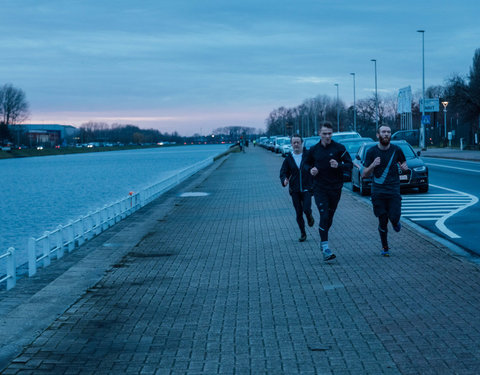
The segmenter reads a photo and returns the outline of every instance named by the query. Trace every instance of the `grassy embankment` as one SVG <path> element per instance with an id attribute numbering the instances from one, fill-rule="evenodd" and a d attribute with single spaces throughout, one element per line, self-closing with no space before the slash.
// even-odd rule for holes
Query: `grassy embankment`
<path id="1" fill-rule="evenodd" d="M 158 148 L 181 146 L 181 145 L 148 146 L 133 146 L 135 145 L 127 146 L 103 147 L 96 147 L 88 148 L 84 147 L 80 148 L 73 147 L 69 147 L 57 149 L 53 148 L 46 148 L 42 150 L 38 150 L 34 148 L 30 149 L 14 149 L 7 151 L 0 150 L 0 159 L 29 157 L 55 155 L 60 155 L 82 153 L 84 153 L 114 151 L 129 150 L 135 149 Z M 230 152 L 238 152 L 238 147 L 228 150 L 215 158 L 215 160 Z"/>
<path id="2" fill-rule="evenodd" d="M 60 149 L 50 148 L 45 148 L 42 150 L 37 150 L 36 148 L 26 149 L 14 149 L 7 151 L 0 151 L 0 159 L 31 157 L 39 156 L 58 155 L 72 154 L 81 153 L 102 152 L 111 151 L 130 150 L 134 149 L 157 148 L 171 147 L 176 145 L 154 146 L 136 146 L 132 145 L 130 146 L 100 147 L 94 147 L 90 148 L 84 147 L 80 148 L 72 147 L 58 148 Z"/>

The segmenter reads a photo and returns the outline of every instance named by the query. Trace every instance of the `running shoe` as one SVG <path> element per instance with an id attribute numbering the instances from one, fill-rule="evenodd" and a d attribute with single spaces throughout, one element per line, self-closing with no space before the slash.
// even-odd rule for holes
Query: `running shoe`
<path id="1" fill-rule="evenodd" d="M 311 213 L 310 216 L 307 218 L 308 222 L 308 226 L 311 227 L 313 226 L 315 222 L 314 219 L 313 215 Z"/>
<path id="2" fill-rule="evenodd" d="M 395 225 L 392 224 L 393 228 L 396 232 L 400 232 L 401 228 L 402 227 L 400 222 L 399 222 Z"/>
<path id="3" fill-rule="evenodd" d="M 323 250 L 323 260 L 326 261 L 332 260 L 336 258 L 336 255 L 332 253 L 333 252 L 329 249 L 325 249 L 327 250 Z"/>
<path id="4" fill-rule="evenodd" d="M 299 242 L 304 242 L 306 239 L 307 238 L 306 233 L 302 233 L 300 239 L 299 237 Z"/>
<path id="5" fill-rule="evenodd" d="M 389 249 L 383 249 L 382 248 L 381 255 L 385 257 L 389 257 L 390 256 Z"/>

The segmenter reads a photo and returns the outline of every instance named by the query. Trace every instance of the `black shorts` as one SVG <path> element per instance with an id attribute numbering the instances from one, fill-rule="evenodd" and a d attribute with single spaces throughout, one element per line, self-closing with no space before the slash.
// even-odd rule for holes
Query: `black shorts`
<path id="1" fill-rule="evenodd" d="M 400 219 L 401 213 L 401 199 L 402 199 L 400 194 L 388 195 L 377 195 L 373 194 L 371 198 L 373 206 L 373 210 L 376 217 L 379 217 L 386 214 L 392 222 L 396 222 Z"/>

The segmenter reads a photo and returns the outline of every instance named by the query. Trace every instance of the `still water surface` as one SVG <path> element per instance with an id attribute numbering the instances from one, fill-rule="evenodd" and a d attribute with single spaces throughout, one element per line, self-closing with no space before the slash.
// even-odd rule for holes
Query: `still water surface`
<path id="1" fill-rule="evenodd" d="M 1 183 L 3 196 L 0 213 L 0 254 L 3 254 L 11 245 L 17 249 L 17 265 L 27 262 L 26 249 L 28 237 L 39 237 L 47 230 L 53 230 L 60 224 L 65 224 L 71 219 L 76 219 L 88 213 L 127 196 L 130 191 L 139 191 L 167 177 L 176 171 L 213 156 L 220 154 L 227 149 L 229 145 L 193 145 L 164 148 L 90 153 L 0 160 Z M 1 262 L 0 275 L 6 271 Z"/>

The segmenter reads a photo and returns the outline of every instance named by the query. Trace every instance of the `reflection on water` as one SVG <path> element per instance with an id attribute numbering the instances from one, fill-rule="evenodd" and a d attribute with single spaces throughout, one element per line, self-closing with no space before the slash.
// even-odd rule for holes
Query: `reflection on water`
<path id="1" fill-rule="evenodd" d="M 65 224 L 71 219 L 75 219 L 105 205 L 127 196 L 130 191 L 138 191 L 155 183 L 173 172 L 220 153 L 229 146 L 223 145 L 172 146 L 164 149 L 151 149 L 105 152 L 0 160 L 0 166 L 2 193 L 2 206 L 0 216 L 0 254 L 4 253 L 11 245 L 18 250 L 17 257 L 18 264 L 26 262 L 26 244 L 29 237 L 38 237 L 46 230 L 53 230 L 60 224 Z M 0 269 L 0 275 L 4 273 L 3 263 Z"/>

